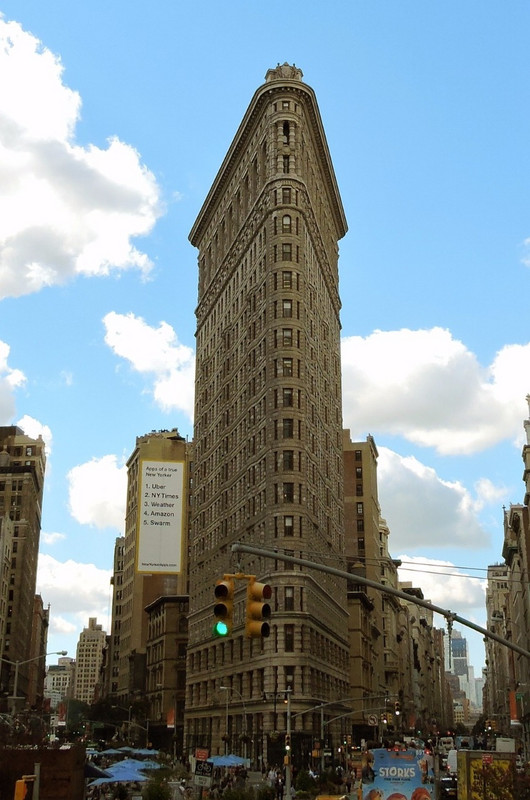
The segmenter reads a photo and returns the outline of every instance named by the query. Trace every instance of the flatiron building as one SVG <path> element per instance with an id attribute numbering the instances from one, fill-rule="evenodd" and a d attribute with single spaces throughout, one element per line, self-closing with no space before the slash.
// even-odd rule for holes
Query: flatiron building
<path id="1" fill-rule="evenodd" d="M 196 339 L 194 498 L 189 550 L 190 602 L 185 733 L 188 753 L 201 746 L 214 753 L 228 750 L 246 754 L 255 763 L 279 759 L 278 743 L 286 729 L 285 697 L 289 694 L 294 749 L 309 750 L 323 722 L 318 703 L 348 698 L 348 629 L 344 580 L 260 556 L 234 555 L 230 547 L 236 540 L 344 568 L 343 478 L 338 243 L 348 230 L 314 91 L 302 79 L 302 71 L 287 63 L 270 70 L 253 97 L 191 231 L 189 240 L 198 250 L 199 280 Z M 237 579 L 231 635 L 223 640 L 212 637 L 214 585 L 225 574 L 250 574 L 273 587 L 270 637 L 251 640 L 245 636 L 245 581 Z M 328 708 L 325 721 L 339 713 Z"/>

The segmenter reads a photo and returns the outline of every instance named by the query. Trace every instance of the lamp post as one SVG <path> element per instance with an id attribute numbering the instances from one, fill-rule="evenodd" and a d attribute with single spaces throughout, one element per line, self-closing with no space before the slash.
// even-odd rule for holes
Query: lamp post
<path id="1" fill-rule="evenodd" d="M 229 694 L 230 688 L 225 686 L 219 686 L 220 690 L 226 691 L 225 719 L 225 755 L 229 754 L 228 753 L 228 712 Z"/>
<path id="2" fill-rule="evenodd" d="M 291 741 L 291 697 L 292 689 L 289 685 L 286 690 L 287 700 L 287 709 L 286 732 L 289 749 L 286 753 L 285 774 L 285 794 L 288 800 L 291 798 L 291 760 L 292 756 Z"/>
<path id="3" fill-rule="evenodd" d="M 128 712 L 128 721 L 127 740 L 130 745 L 131 742 L 131 718 L 133 706 L 131 705 L 127 708 L 115 705 L 110 706 L 114 709 L 124 710 Z"/>
<path id="4" fill-rule="evenodd" d="M 247 744 L 246 740 L 247 736 L 247 715 L 245 702 L 242 694 L 236 689 L 232 687 L 220 686 L 220 690 L 227 692 L 226 699 L 226 734 L 228 740 L 228 706 L 229 692 L 236 692 L 239 696 L 242 702 L 243 706 L 243 736 L 245 737 L 244 744 L 244 758 L 247 759 Z"/>
<path id="5" fill-rule="evenodd" d="M 40 654 L 29 659 L 12 661 L 5 658 L 0 658 L 1 661 L 15 667 L 13 689 L 13 694 L 11 698 L 12 702 L 11 709 L 11 716 L 14 716 L 16 711 L 16 702 L 18 698 L 17 694 L 18 688 L 19 666 L 44 658 L 49 655 L 57 655 L 66 656 L 68 652 L 64 650 L 62 651 L 56 651 Z"/>

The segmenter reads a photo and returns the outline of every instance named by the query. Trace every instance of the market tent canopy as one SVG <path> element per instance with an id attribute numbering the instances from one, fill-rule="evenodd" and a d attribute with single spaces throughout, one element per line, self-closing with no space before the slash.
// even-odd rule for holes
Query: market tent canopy
<path id="1" fill-rule="evenodd" d="M 233 754 L 225 755 L 213 756 L 208 758 L 208 762 L 213 763 L 214 766 L 219 767 L 229 767 L 240 766 L 245 764 L 245 759 L 241 757 L 237 756 Z"/>

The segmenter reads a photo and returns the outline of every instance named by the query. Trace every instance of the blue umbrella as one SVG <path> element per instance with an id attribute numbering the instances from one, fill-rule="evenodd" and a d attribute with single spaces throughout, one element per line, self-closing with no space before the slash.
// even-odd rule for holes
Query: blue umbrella
<path id="1" fill-rule="evenodd" d="M 245 759 L 241 757 L 231 754 L 227 755 L 212 756 L 207 760 L 212 763 L 217 767 L 230 767 L 243 765 L 245 763 Z"/>

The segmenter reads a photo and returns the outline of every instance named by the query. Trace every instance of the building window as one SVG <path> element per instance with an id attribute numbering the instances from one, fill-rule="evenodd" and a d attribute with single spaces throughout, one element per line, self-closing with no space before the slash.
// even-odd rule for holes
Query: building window
<path id="1" fill-rule="evenodd" d="M 294 483 L 287 482 L 283 484 L 283 502 L 290 503 L 294 502 Z"/>
<path id="2" fill-rule="evenodd" d="M 294 517 L 290 515 L 285 515 L 283 519 L 283 525 L 284 529 L 283 532 L 284 536 L 294 536 Z"/>
<path id="3" fill-rule="evenodd" d="M 288 123 L 287 121 L 283 123 L 283 143 L 286 145 L 290 144 L 289 143 L 290 130 L 289 121 Z M 284 104 L 282 104 L 284 109 L 286 107 L 284 102 Z"/>
<path id="4" fill-rule="evenodd" d="M 292 471 L 294 468 L 294 451 L 290 450 L 283 450 L 283 469 L 285 470 Z"/>
<path id="5" fill-rule="evenodd" d="M 291 418 L 283 419 L 283 438 L 293 438 L 294 432 L 294 420 Z"/>
<path id="6" fill-rule="evenodd" d="M 291 261 L 292 259 L 292 244 L 289 242 L 283 242 L 282 245 L 282 261 Z"/>
<path id="7" fill-rule="evenodd" d="M 293 330 L 289 328 L 285 329 L 285 327 L 282 331 L 282 342 L 284 347 L 291 347 L 293 342 Z"/>
<path id="8" fill-rule="evenodd" d="M 282 288 L 284 289 L 288 289 L 292 288 L 293 283 L 292 279 L 293 273 L 290 271 L 283 271 L 282 274 Z"/>
<path id="9" fill-rule="evenodd" d="M 283 215 L 282 220 L 282 233 L 286 234 L 291 233 L 292 227 L 292 223 L 291 216 L 286 214 L 287 215 Z"/>
<path id="10" fill-rule="evenodd" d="M 294 403 L 293 402 L 294 393 L 292 388 L 288 387 L 287 388 L 283 388 L 282 393 L 282 401 L 283 407 L 292 407 Z"/>
<path id="11" fill-rule="evenodd" d="M 294 611 L 294 587 L 290 586 L 285 587 L 284 603 L 284 607 L 286 611 Z"/>
<path id="12" fill-rule="evenodd" d="M 355 460 L 358 461 L 362 461 L 362 451 L 360 450 L 355 450 Z"/>
<path id="13" fill-rule="evenodd" d="M 292 377 L 293 373 L 293 358 L 282 358 L 282 368 L 283 376 Z"/>
<path id="14" fill-rule="evenodd" d="M 362 467 L 356 467 L 356 478 L 358 479 L 362 479 Z"/>
<path id="15" fill-rule="evenodd" d="M 289 171 L 289 156 L 284 154 L 283 159 L 283 173 L 288 175 Z"/>
<path id="16" fill-rule="evenodd" d="M 357 519 L 356 524 L 357 522 L 356 528 L 357 526 L 357 532 L 364 532 L 364 519 Z M 364 539 L 363 541 L 363 548 L 364 546 Z"/>
<path id="17" fill-rule="evenodd" d="M 358 502 L 357 505 L 357 514 L 361 516 L 364 514 L 363 502 Z"/>
<path id="18" fill-rule="evenodd" d="M 356 484 L 356 496 L 362 496 L 363 494 L 363 485 L 361 484 Z"/>
<path id="19" fill-rule="evenodd" d="M 284 625 L 284 652 L 294 652 L 294 625 Z"/>
<path id="20" fill-rule="evenodd" d="M 282 204 L 290 204 L 291 202 L 291 188 L 287 187 L 283 187 L 282 190 Z"/>
<path id="21" fill-rule="evenodd" d="M 284 299 L 282 302 L 282 314 L 284 318 L 291 318 L 293 314 L 293 307 L 292 300 L 288 299 Z"/>

